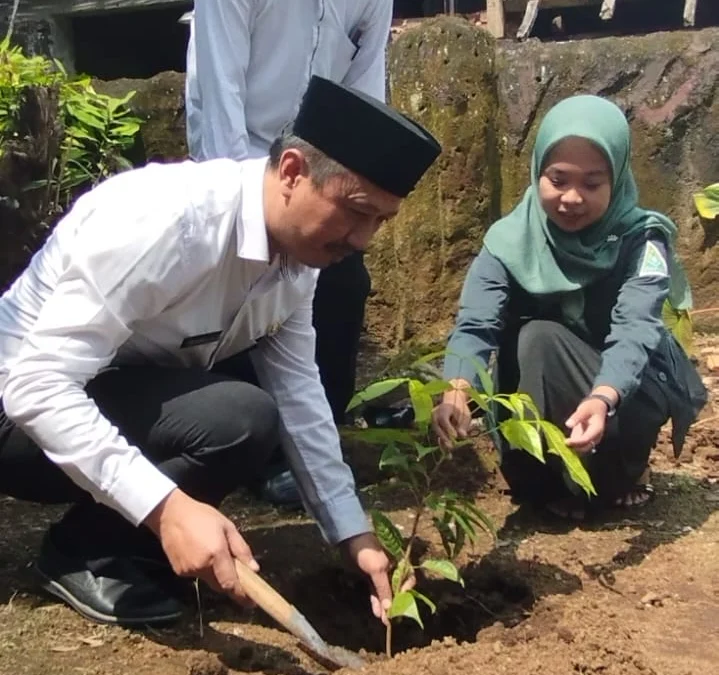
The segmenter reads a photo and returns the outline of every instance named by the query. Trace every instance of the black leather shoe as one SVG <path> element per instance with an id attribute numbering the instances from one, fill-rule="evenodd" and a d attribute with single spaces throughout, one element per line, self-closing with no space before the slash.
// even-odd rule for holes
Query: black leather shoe
<path id="1" fill-rule="evenodd" d="M 294 478 L 289 470 L 285 470 L 265 480 L 260 491 L 260 498 L 276 506 L 291 509 L 302 509 L 302 501 Z"/>
<path id="2" fill-rule="evenodd" d="M 35 566 L 45 590 L 64 601 L 83 616 L 95 622 L 117 624 L 129 626 L 163 624 L 177 620 L 184 611 L 183 605 L 148 576 L 131 558 L 111 557 L 87 559 L 71 556 L 59 550 L 53 541 L 51 529 L 44 537 L 39 558 Z"/>
<path id="3" fill-rule="evenodd" d="M 414 409 L 409 403 L 398 407 L 378 407 L 368 406 L 362 414 L 368 427 L 379 428 L 402 428 L 407 429 L 412 428 L 414 421 Z"/>

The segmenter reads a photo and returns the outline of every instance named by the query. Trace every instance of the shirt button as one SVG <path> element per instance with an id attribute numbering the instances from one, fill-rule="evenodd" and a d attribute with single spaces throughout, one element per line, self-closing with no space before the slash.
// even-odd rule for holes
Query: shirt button
<path id="1" fill-rule="evenodd" d="M 665 373 L 663 372 L 659 372 L 658 377 L 660 381 L 665 382 L 667 381 L 667 377 Z"/>

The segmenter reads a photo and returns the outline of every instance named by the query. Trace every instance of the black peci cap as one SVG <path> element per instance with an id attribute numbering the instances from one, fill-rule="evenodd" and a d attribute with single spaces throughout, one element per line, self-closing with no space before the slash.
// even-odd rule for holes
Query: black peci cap
<path id="1" fill-rule="evenodd" d="M 441 146 L 427 130 L 397 110 L 366 94 L 318 76 L 313 75 L 291 129 L 293 134 L 307 142 L 351 171 L 365 178 L 377 186 L 399 197 L 407 196 L 441 152 Z"/>

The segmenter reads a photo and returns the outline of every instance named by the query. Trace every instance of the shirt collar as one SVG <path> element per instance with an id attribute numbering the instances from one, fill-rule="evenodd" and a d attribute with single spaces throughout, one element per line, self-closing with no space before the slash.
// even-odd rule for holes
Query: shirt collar
<path id="1" fill-rule="evenodd" d="M 264 195 L 264 178 L 269 157 L 265 157 L 243 160 L 241 203 L 237 217 L 237 256 L 243 259 L 262 262 L 270 264 L 269 249 L 269 242 L 264 213 L 263 199 Z M 281 254 L 277 263 L 277 267 L 281 277 L 293 281 L 308 268 L 285 254 Z"/>
<path id="2" fill-rule="evenodd" d="M 264 194 L 264 178 L 268 157 L 253 159 L 247 159 L 243 161 L 241 196 L 241 202 L 237 217 L 237 256 L 243 259 L 269 263 L 269 243 L 264 214 L 263 198 Z"/>

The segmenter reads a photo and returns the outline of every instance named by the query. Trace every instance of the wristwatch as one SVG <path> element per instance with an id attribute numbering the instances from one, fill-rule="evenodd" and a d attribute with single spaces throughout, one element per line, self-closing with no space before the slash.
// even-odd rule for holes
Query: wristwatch
<path id="1" fill-rule="evenodd" d="M 605 403 L 607 407 L 607 417 L 611 417 L 615 415 L 616 411 L 615 405 L 611 399 L 607 396 L 603 394 L 597 393 L 593 393 L 589 395 L 583 400 L 598 399 Z"/>

